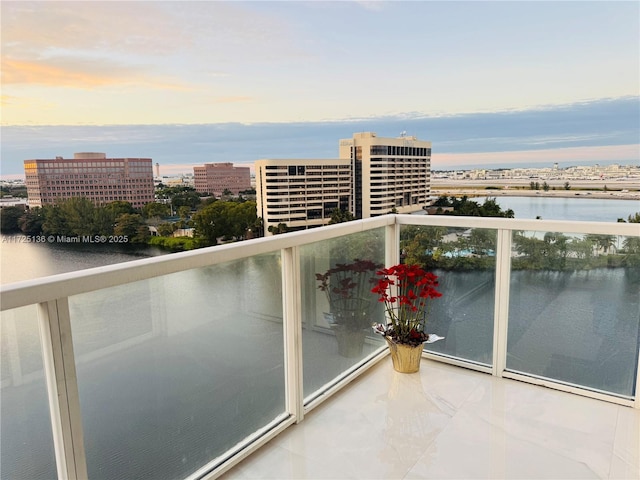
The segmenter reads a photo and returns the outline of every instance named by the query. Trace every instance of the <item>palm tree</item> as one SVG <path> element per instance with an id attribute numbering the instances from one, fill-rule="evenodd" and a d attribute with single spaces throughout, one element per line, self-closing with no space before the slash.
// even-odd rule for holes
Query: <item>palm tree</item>
<path id="1" fill-rule="evenodd" d="M 586 235 L 585 239 L 593 244 L 596 249 L 596 252 L 602 250 L 604 254 L 608 253 L 611 247 L 615 246 L 615 235 L 605 235 L 589 234 L 591 235 Z"/>

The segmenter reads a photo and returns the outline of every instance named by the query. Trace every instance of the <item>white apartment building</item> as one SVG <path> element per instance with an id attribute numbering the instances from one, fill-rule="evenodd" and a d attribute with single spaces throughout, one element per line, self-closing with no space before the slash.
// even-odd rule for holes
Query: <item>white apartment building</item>
<path id="1" fill-rule="evenodd" d="M 394 209 L 399 213 L 410 213 L 421 210 L 428 203 L 430 195 L 430 176 L 431 142 L 418 140 L 413 136 L 407 136 L 403 133 L 399 138 L 382 138 L 371 132 L 354 133 L 352 139 L 339 140 L 339 155 L 341 159 L 350 159 L 354 176 L 354 189 L 355 207 L 353 213 L 356 218 L 367 218 L 388 213 Z"/>
<path id="2" fill-rule="evenodd" d="M 335 207 L 347 211 L 352 211 L 353 202 L 352 195 L 352 177 L 350 161 L 346 159 L 265 159 L 255 162 L 257 215 L 263 218 L 265 235 L 270 235 L 267 228 L 283 223 L 291 230 L 299 230 L 326 225 L 329 221 Z"/>
<path id="3" fill-rule="evenodd" d="M 370 132 L 354 134 L 353 138 L 339 141 L 339 159 L 271 159 L 259 160 L 255 164 L 257 206 L 258 216 L 263 218 L 265 235 L 269 235 L 268 228 L 283 223 L 291 230 L 299 230 L 328 224 L 332 211 L 336 208 L 351 212 L 357 219 L 386 214 L 394 210 L 401 214 L 418 211 L 428 204 L 430 196 L 430 171 L 431 143 L 404 135 L 398 138 L 384 138 Z"/>

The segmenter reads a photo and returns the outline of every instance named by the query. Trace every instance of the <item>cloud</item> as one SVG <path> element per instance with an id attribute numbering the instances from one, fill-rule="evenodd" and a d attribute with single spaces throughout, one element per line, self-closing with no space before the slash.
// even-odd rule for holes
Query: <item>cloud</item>
<path id="1" fill-rule="evenodd" d="M 249 102 L 255 100 L 249 96 L 228 96 L 226 97 L 214 97 L 211 101 L 211 103 L 215 103 L 219 104 L 224 103 L 236 103 Z"/>
<path id="2" fill-rule="evenodd" d="M 640 144 L 632 144 L 630 145 L 614 145 L 579 147 L 556 148 L 537 150 L 498 151 L 475 153 L 432 153 L 432 169 L 463 168 L 479 168 L 506 165 L 512 166 L 534 164 L 545 164 L 550 167 L 553 163 L 564 163 L 585 164 L 594 162 L 632 164 L 639 165 Z"/>
<path id="3" fill-rule="evenodd" d="M 180 48 L 184 36 L 158 35 L 159 32 L 175 32 L 175 25 L 170 14 L 158 5 L 164 2 L 96 2 L 92 1 L 78 2 L 2 2 L 2 42 L 5 51 L 14 56 L 29 58 L 44 53 L 58 50 L 75 51 L 83 50 L 88 51 L 135 52 L 150 55 L 165 55 Z"/>
<path id="4" fill-rule="evenodd" d="M 22 161 L 29 158 L 51 158 L 57 155 L 68 156 L 81 151 L 100 151 L 112 156 L 150 157 L 161 164 L 177 164 L 190 165 L 208 162 L 228 162 L 250 164 L 260 158 L 337 158 L 339 139 L 350 138 L 354 132 L 372 131 L 383 137 L 396 137 L 403 131 L 420 139 L 433 141 L 433 168 L 444 168 L 448 165 L 474 164 L 559 162 L 610 161 L 638 163 L 640 156 L 640 118 L 637 97 L 624 97 L 542 109 L 433 117 L 402 115 L 327 122 L 267 123 L 244 124 L 236 123 L 184 125 L 19 126 L 7 126 L 2 129 L 2 173 L 19 173 L 23 170 Z"/>
<path id="5" fill-rule="evenodd" d="M 202 1 L 194 2 L 134 1 L 35 2 L 2 2 L 2 35 L 3 53 L 14 58 L 29 59 L 39 58 L 62 52 L 87 56 L 91 53 L 109 53 L 113 55 L 164 57 L 172 55 L 187 55 L 202 58 L 218 58 L 233 59 L 238 52 L 235 47 L 242 46 L 245 60 L 247 56 L 257 59 L 265 57 L 276 58 L 284 51 L 295 51 L 296 47 L 290 36 L 290 25 L 279 17 L 264 10 L 256 10 L 240 2 Z M 222 44 L 225 48 L 211 48 Z"/>
<path id="6" fill-rule="evenodd" d="M 383 0 L 354 0 L 354 3 L 359 6 L 366 10 L 378 12 L 384 10 L 386 2 Z"/>
<path id="7" fill-rule="evenodd" d="M 87 59 L 55 59 L 43 61 L 24 61 L 6 58 L 2 60 L 2 85 L 23 84 L 88 89 L 113 85 L 134 85 L 166 90 L 190 90 L 194 88 L 177 82 L 165 81 L 160 78 L 154 78 L 147 76 L 139 66 L 133 67 L 103 60 Z"/>
<path id="8" fill-rule="evenodd" d="M 2 95 L 0 103 L 4 106 L 10 106 L 15 109 L 17 108 L 22 109 L 29 109 L 36 108 L 42 110 L 46 110 L 55 108 L 58 105 L 54 102 L 33 97 Z"/>

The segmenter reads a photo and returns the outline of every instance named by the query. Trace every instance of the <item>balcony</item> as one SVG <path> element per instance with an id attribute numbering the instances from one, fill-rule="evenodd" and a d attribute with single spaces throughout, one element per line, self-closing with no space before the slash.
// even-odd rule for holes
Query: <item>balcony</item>
<path id="1" fill-rule="evenodd" d="M 425 359 L 418 375 L 405 375 L 394 372 L 388 360 L 380 363 L 307 416 L 303 422 L 289 429 L 223 476 L 223 480 L 268 478 L 289 479 L 437 479 L 568 478 L 637 479 L 640 474 L 640 411 L 567 393 L 492 376 Z"/>
<path id="2" fill-rule="evenodd" d="M 387 216 L 67 274 L 2 287 L 1 478 L 261 478 L 639 478 L 640 401 L 638 395 L 640 279 L 635 248 L 640 240 L 637 225 L 398 215 Z M 440 275 L 442 296 L 431 311 L 430 330 L 447 338 L 426 348 L 420 375 L 394 374 L 380 338 L 366 334 L 358 348 L 345 348 L 326 299 L 317 287 L 316 274 L 356 257 L 390 265 L 407 258 L 425 264 Z M 371 321 L 384 321 L 383 311 L 371 309 Z"/>

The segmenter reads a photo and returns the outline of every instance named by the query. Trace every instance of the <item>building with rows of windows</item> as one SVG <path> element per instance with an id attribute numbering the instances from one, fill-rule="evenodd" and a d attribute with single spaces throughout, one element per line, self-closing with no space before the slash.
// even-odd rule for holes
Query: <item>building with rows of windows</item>
<path id="1" fill-rule="evenodd" d="M 255 163 L 257 215 L 263 219 L 265 235 L 268 235 L 268 228 L 283 223 L 292 231 L 326 225 L 330 219 L 332 211 L 336 208 L 351 212 L 353 203 L 352 174 L 349 159 L 292 159 L 278 160 L 260 160 Z"/>
<path id="2" fill-rule="evenodd" d="M 105 153 L 75 153 L 73 159 L 62 158 L 25 160 L 24 165 L 29 206 L 43 206 L 74 197 L 84 197 L 90 199 L 95 205 L 102 205 L 116 200 L 130 202 L 135 209 L 154 201 L 154 189 L 152 160 L 148 158 L 107 158 Z"/>
<path id="3" fill-rule="evenodd" d="M 194 167 L 194 184 L 196 191 L 220 197 L 227 190 L 236 196 L 239 192 L 251 189 L 250 167 L 236 167 L 231 163 L 208 163 L 203 166 L 198 166 Z"/>
<path id="4" fill-rule="evenodd" d="M 255 163 L 258 216 L 263 218 L 266 235 L 270 226 L 286 224 L 289 230 L 299 230 L 328 224 L 335 208 L 351 212 L 355 218 L 367 218 L 392 212 L 411 213 L 420 210 L 430 202 L 430 172 L 431 142 L 418 140 L 414 137 L 404 135 L 398 138 L 382 138 L 371 132 L 355 133 L 352 138 L 339 141 L 339 159 L 270 159 L 260 160 Z"/>

